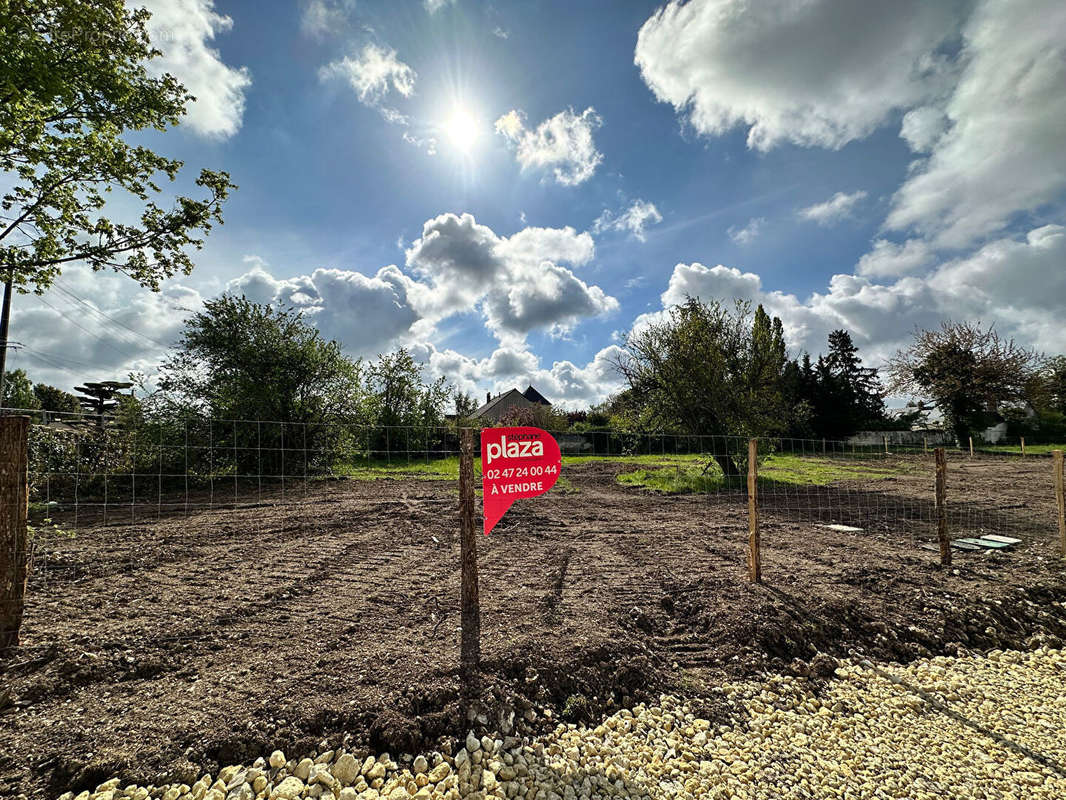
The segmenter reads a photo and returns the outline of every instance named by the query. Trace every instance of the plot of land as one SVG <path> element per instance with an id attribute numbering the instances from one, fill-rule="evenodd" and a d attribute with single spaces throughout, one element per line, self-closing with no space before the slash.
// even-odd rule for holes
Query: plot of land
<path id="1" fill-rule="evenodd" d="M 3 668 L 8 707 L 0 712 L 0 795 L 48 796 L 118 774 L 146 785 L 190 762 L 198 767 L 245 762 L 277 746 L 295 753 L 347 732 L 371 748 L 408 753 L 465 729 L 457 701 L 458 615 L 457 491 L 454 482 L 408 476 L 312 483 L 239 506 L 130 522 L 113 513 L 108 524 L 81 528 L 73 538 L 51 535 L 39 545 L 22 648 Z M 809 478 L 822 469 L 784 464 L 775 489 L 762 495 L 764 586 L 746 583 L 747 497 L 725 486 L 709 494 L 665 495 L 617 480 L 621 472 L 692 469 L 692 464 L 589 460 L 563 465 L 570 490 L 517 504 L 490 537 L 479 540 L 484 665 L 490 689 L 517 693 L 575 719 L 628 704 L 647 693 L 670 687 L 698 698 L 724 675 L 745 676 L 767 669 L 818 673 L 828 654 L 861 653 L 877 660 L 903 660 L 962 648 L 1023 647 L 1032 636 L 1066 637 L 1066 577 L 1057 558 L 1049 460 L 994 458 L 952 465 L 953 523 L 1025 532 L 1023 544 L 1008 553 L 957 553 L 955 568 L 944 572 L 921 544 L 930 540 L 931 468 L 924 461 L 843 464 L 840 481 Z M 848 534 L 819 526 L 839 522 L 864 529 Z"/>

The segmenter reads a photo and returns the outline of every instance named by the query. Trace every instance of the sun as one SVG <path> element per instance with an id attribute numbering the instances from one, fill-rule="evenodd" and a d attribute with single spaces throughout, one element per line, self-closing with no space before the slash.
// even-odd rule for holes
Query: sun
<path id="1" fill-rule="evenodd" d="M 469 153 L 475 146 L 481 134 L 481 130 L 478 120 L 470 113 L 464 109 L 456 109 L 450 116 L 444 126 L 444 132 L 449 143 L 458 150 L 464 153 Z"/>

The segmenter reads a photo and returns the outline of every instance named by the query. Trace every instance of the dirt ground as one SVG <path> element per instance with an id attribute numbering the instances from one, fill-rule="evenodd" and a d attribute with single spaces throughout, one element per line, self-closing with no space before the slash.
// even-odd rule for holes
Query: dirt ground
<path id="1" fill-rule="evenodd" d="M 408 753 L 465 732 L 467 722 L 457 701 L 459 554 L 456 485 L 451 481 L 333 481 L 233 508 L 204 509 L 157 519 L 83 526 L 73 538 L 50 537 L 37 549 L 21 648 L 0 665 L 0 796 L 46 797 L 94 785 L 112 774 L 144 785 L 254 758 L 279 746 L 292 755 L 346 735 L 364 747 Z M 618 462 L 593 463 L 563 468 L 575 491 L 519 502 L 479 547 L 483 664 L 488 687 L 575 720 L 623 705 L 667 687 L 712 700 L 719 680 L 772 670 L 824 676 L 848 654 L 899 661 L 966 648 L 1025 647 L 1035 635 L 1066 638 L 1066 574 L 1057 556 L 1050 459 L 987 459 L 951 465 L 952 523 L 955 531 L 1017 533 L 1024 544 L 1002 554 L 956 553 L 952 570 L 942 570 L 927 545 L 932 534 L 931 469 L 927 461 L 897 478 L 762 493 L 763 586 L 746 581 L 747 509 L 743 493 L 664 497 L 617 484 Z M 862 532 L 830 531 L 825 522 L 862 526 Z"/>

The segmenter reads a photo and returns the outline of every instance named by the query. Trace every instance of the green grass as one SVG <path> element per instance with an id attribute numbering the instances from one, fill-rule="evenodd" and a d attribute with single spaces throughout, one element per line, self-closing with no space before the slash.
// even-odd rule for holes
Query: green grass
<path id="1" fill-rule="evenodd" d="M 982 452 L 1017 454 L 1021 454 L 1021 448 L 1020 444 L 1008 445 L 979 445 L 975 444 L 975 450 Z M 1045 455 L 1056 449 L 1061 450 L 1066 450 L 1066 444 L 1026 444 L 1026 455 Z"/>
<path id="2" fill-rule="evenodd" d="M 333 471 L 335 475 L 369 481 L 392 478 L 409 478 L 433 481 L 458 481 L 459 473 L 459 460 L 457 456 L 427 461 L 415 461 L 409 462 L 395 460 L 390 463 L 383 460 L 367 462 L 359 462 L 339 467 L 335 465 Z M 552 490 L 564 493 L 574 493 L 578 491 L 571 482 L 561 475 Z M 475 475 L 480 475 L 480 458 L 474 458 Z"/>
<path id="3" fill-rule="evenodd" d="M 843 480 L 876 480 L 903 473 L 903 468 L 885 463 L 877 466 L 845 462 L 838 459 L 784 455 L 772 455 L 766 457 L 759 465 L 759 485 L 820 486 Z M 745 485 L 746 475 L 727 480 L 716 463 L 708 464 L 707 458 L 685 456 L 667 463 L 661 458 L 658 466 L 621 473 L 617 479 L 620 483 L 669 494 L 700 493 Z"/>

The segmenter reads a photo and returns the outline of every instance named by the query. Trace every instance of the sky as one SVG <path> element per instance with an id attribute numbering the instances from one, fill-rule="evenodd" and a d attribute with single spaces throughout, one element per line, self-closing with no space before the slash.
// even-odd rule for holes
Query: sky
<path id="1" fill-rule="evenodd" d="M 791 355 L 822 352 L 830 330 L 847 328 L 868 364 L 879 365 L 920 328 L 948 319 L 981 321 L 1045 353 L 1066 353 L 1066 5 L 1059 0 L 857 2 L 853 0 L 690 0 L 686 3 L 433 0 L 128 0 L 151 10 L 150 35 L 163 54 L 151 69 L 175 74 L 196 96 L 179 128 L 135 138 L 187 164 L 173 191 L 190 193 L 199 168 L 225 169 L 239 187 L 195 259 L 196 268 L 153 293 L 123 276 L 71 266 L 48 293 L 15 297 L 10 338 L 20 343 L 8 363 L 59 387 L 153 371 L 191 313 L 224 291 L 297 309 L 353 356 L 371 357 L 405 345 L 435 375 L 478 397 L 531 383 L 557 405 L 580 409 L 621 388 L 611 364 L 626 334 L 688 297 L 758 302 L 782 319 Z M 133 215 L 135 203 L 115 197 L 108 213 Z"/>

